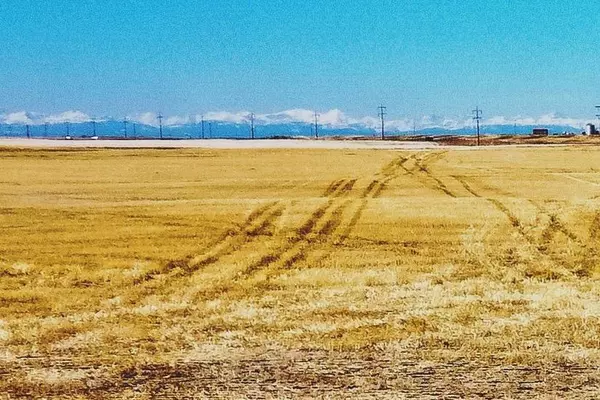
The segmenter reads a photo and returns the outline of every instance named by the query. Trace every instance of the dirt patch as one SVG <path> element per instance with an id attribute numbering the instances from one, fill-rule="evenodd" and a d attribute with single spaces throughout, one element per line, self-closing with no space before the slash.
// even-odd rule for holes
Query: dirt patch
<path id="1" fill-rule="evenodd" d="M 121 398 L 127 393 L 143 394 L 152 398 L 249 398 L 258 399 L 281 398 L 399 398 L 452 399 L 473 398 L 477 399 L 554 397 L 559 398 L 595 398 L 600 388 L 600 372 L 595 368 L 572 365 L 522 366 L 497 363 L 458 360 L 453 362 L 435 363 L 417 359 L 413 354 L 395 354 L 393 358 L 380 353 L 296 352 L 268 353 L 248 358 L 215 361 L 181 362 L 170 364 L 151 364 L 128 367 L 110 376 L 85 378 L 86 373 L 69 385 L 63 384 L 21 381 L 12 386 L 3 385 L 2 389 L 13 398 L 28 398 L 32 395 L 53 398 L 84 396 L 88 398 Z"/>

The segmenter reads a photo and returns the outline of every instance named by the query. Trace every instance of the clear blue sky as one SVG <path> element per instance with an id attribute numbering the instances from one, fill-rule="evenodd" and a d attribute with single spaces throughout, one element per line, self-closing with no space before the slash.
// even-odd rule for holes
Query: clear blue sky
<path id="1" fill-rule="evenodd" d="M 353 115 L 374 114 L 380 101 L 388 105 L 391 117 L 420 114 L 466 114 L 478 103 L 488 115 L 537 115 L 556 111 L 573 117 L 594 114 L 593 105 L 600 102 L 600 4 L 597 0 L 563 1 L 549 0 L 375 1 L 339 0 L 303 1 L 79 0 L 1 0 L 0 5 L 0 110 L 52 112 L 76 109 L 95 115 L 115 115 L 160 110 L 170 115 L 212 110 L 250 110 L 272 112 L 291 108 L 326 109 L 339 108 Z"/>

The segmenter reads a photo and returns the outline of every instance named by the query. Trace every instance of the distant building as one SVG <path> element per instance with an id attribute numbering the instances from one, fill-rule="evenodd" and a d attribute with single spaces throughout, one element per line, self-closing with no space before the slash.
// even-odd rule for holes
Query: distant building
<path id="1" fill-rule="evenodd" d="M 594 135 L 598 134 L 598 132 L 594 124 L 588 123 L 585 128 L 584 134 L 587 135 Z"/>
<path id="2" fill-rule="evenodd" d="M 532 133 L 534 137 L 535 136 L 548 136 L 549 134 L 549 129 L 545 128 L 534 128 Z"/>

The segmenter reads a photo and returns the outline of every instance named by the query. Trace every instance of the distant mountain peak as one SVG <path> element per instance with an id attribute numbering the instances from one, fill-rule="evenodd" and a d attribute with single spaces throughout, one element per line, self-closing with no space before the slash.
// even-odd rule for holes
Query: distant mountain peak
<path id="1" fill-rule="evenodd" d="M 177 131 L 184 136 L 197 136 L 201 129 L 199 125 L 202 119 L 211 125 L 216 135 L 245 137 L 250 121 L 250 112 L 244 110 L 235 112 L 223 111 L 214 111 L 201 114 L 164 116 L 162 120 L 163 127 L 173 132 Z M 568 117 L 559 113 L 551 113 L 536 117 L 519 116 L 510 118 L 503 116 L 493 116 L 482 120 L 482 131 L 489 133 L 524 133 L 535 127 L 546 127 L 555 132 L 569 131 L 574 132 L 580 131 L 590 121 Z M 110 117 L 96 118 L 77 110 L 71 110 L 60 113 L 47 115 L 39 113 L 22 111 L 0 114 L 0 125 L 21 126 L 26 125 L 37 126 L 41 125 L 88 124 L 93 120 L 114 134 L 124 133 L 123 119 Z M 418 118 L 391 119 L 385 122 L 389 134 L 410 132 L 443 134 L 472 133 L 474 129 L 473 116 L 456 116 L 426 115 Z M 311 135 L 316 111 L 300 108 L 271 113 L 255 114 L 255 124 L 259 132 L 266 134 L 279 135 L 293 134 L 306 136 Z M 317 112 L 322 134 L 377 134 L 381 121 L 373 115 L 357 118 L 350 116 L 339 109 L 333 109 L 323 112 Z M 146 112 L 127 116 L 128 122 L 137 124 L 140 132 L 151 132 L 159 127 L 158 113 Z M 208 128 L 205 124 L 205 135 Z"/>

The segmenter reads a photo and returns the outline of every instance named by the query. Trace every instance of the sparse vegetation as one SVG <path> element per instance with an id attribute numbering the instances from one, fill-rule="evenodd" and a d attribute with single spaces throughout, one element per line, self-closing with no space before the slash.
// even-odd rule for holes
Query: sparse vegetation
<path id="1" fill-rule="evenodd" d="M 562 147 L 435 151 L 426 152 L 315 150 L 0 150 L 0 392 L 15 398 L 218 398 L 357 397 L 400 398 L 404 396 L 511 398 L 595 397 L 600 389 L 600 149 L 595 147 Z"/>

